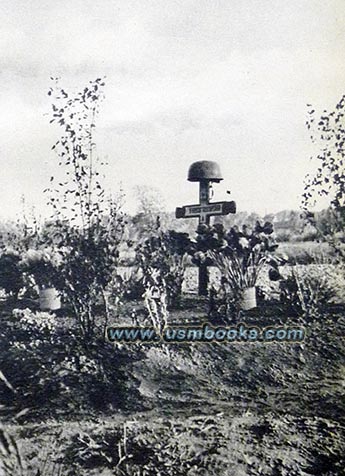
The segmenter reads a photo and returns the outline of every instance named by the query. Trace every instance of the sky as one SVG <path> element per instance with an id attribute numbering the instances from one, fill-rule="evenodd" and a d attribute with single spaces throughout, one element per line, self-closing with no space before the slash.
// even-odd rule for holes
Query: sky
<path id="1" fill-rule="evenodd" d="M 332 109 L 345 90 L 345 0 L 156 0 L 0 0 L 1 32 L 0 37 L 0 162 L 0 217 L 13 218 L 22 212 L 21 197 L 40 214 L 47 214 L 46 197 L 42 192 L 58 169 L 58 160 L 51 148 L 61 132 L 49 123 L 50 103 L 48 94 L 51 76 L 59 76 L 66 89 L 80 90 L 91 80 L 106 75 L 105 97 L 97 122 L 97 154 L 108 161 L 106 183 L 110 191 L 116 192 L 121 184 L 126 193 L 126 209 L 134 212 L 136 205 L 134 187 L 143 184 L 158 188 L 169 210 L 178 206 L 197 203 L 198 185 L 186 181 L 189 165 L 196 160 L 211 160 L 219 163 L 225 180 L 215 187 L 215 200 L 230 199 L 225 190 L 230 190 L 239 210 L 263 213 L 298 208 L 305 174 L 313 171 L 317 165 L 309 157 L 315 153 L 305 125 L 308 103 L 321 113 L 325 109 Z"/>

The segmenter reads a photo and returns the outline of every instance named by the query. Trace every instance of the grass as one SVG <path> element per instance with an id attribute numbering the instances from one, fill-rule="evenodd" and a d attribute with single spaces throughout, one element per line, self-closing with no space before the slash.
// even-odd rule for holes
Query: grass
<path id="1" fill-rule="evenodd" d="M 161 417 L 155 412 L 133 414 L 125 419 L 121 416 L 95 421 L 87 420 L 56 425 L 50 423 L 44 427 L 40 426 L 16 430 L 21 436 L 24 450 L 33 457 L 28 469 L 34 474 L 36 455 L 46 455 L 46 443 L 59 438 L 59 453 L 65 455 L 64 474 L 76 476 L 81 474 L 105 476 L 114 475 L 201 475 L 271 475 L 280 474 L 288 476 L 303 475 L 342 474 L 342 429 L 340 424 L 320 417 L 296 417 L 286 414 L 279 417 L 273 413 L 260 414 L 244 408 L 238 408 L 236 414 L 229 413 L 226 409 L 207 409 L 203 411 L 191 410 Z M 58 454 L 51 452 L 50 467 L 58 463 Z"/>
<path id="2" fill-rule="evenodd" d="M 328 243 L 324 242 L 308 241 L 310 242 L 284 242 L 280 243 L 277 251 L 277 255 L 284 254 L 288 256 L 290 264 L 299 264 L 306 265 L 311 263 L 319 257 L 323 257 L 326 259 L 332 259 L 334 256 L 334 252 L 331 247 Z"/>
<path id="3" fill-rule="evenodd" d="M 103 345 L 99 342 L 86 353 L 82 347 L 74 347 L 73 321 L 68 314 L 56 317 L 56 328 L 48 337 L 39 333 L 28 335 L 17 322 L 10 319 L 11 305 L 5 302 L 0 313 L 0 360 L 5 377 L 14 388 L 14 392 L 2 381 L 0 388 L 4 427 L 17 443 L 25 465 L 24 476 L 142 476 L 147 475 L 175 476 L 212 475 L 255 476 L 328 476 L 344 474 L 345 425 L 345 354 L 342 343 L 345 328 L 344 305 L 335 312 L 326 309 L 322 316 L 306 325 L 307 337 L 303 343 L 257 343 L 189 344 Z M 194 295 L 184 295 L 179 308 L 171 312 L 170 323 L 206 321 L 207 301 Z M 278 305 L 249 311 L 241 317 L 246 323 L 261 327 L 281 323 L 295 325 L 299 323 L 283 314 Z M 131 324 L 130 316 L 134 306 L 144 323 L 143 303 L 138 301 L 126 303 L 121 323 Z M 73 365 L 78 354 L 79 365 Z"/>
<path id="4" fill-rule="evenodd" d="M 39 326 L 39 315 L 35 313 L 32 325 L 24 327 L 22 322 L 12 318 L 13 307 L 36 309 L 33 300 L 22 300 L 16 303 L 5 299 L 0 306 L 0 476 L 239 476 L 326 476 L 345 475 L 345 354 L 342 341 L 345 329 L 345 286 L 338 277 L 338 308 L 329 307 L 306 323 L 307 338 L 303 343 L 243 343 L 112 345 L 104 342 L 102 337 L 86 348 L 80 343 L 74 321 L 68 311 L 58 312 L 53 326 L 48 332 Z M 169 324 L 207 322 L 208 300 L 196 296 L 197 268 L 191 267 L 187 270 L 183 296 L 177 309 L 170 312 Z M 288 255 L 288 266 L 295 264 L 309 275 L 320 259 L 326 261 L 333 257 L 331 248 L 325 243 L 305 242 L 279 244 L 278 253 Z M 280 304 L 271 302 L 243 315 L 241 319 L 248 324 L 260 327 L 279 325 L 301 325 L 299 321 L 284 313 Z M 109 324 L 149 324 L 143 301 L 130 301 L 123 306 L 120 319 L 113 319 Z M 271 293 L 271 283 L 261 275 L 259 285 Z M 214 269 L 210 269 L 211 283 L 220 279 Z"/>

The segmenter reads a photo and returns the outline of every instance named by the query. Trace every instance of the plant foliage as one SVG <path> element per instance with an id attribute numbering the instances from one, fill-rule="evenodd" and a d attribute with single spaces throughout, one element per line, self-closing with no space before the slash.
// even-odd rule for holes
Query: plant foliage
<path id="1" fill-rule="evenodd" d="M 315 110 L 310 107 L 306 123 L 307 127 L 311 134 L 311 140 L 320 147 L 319 151 L 315 157 L 318 162 L 318 166 L 314 176 L 306 176 L 304 192 L 302 196 L 302 207 L 306 212 L 309 219 L 316 226 L 314 215 L 311 210 L 316 203 L 318 197 L 329 197 L 329 213 L 332 219 L 328 221 L 330 226 L 327 234 L 335 245 L 333 238 L 337 232 L 343 232 L 337 241 L 344 242 L 345 208 L 345 168 L 344 164 L 345 154 L 345 122 L 344 118 L 345 110 L 345 96 L 344 94 L 332 112 L 325 110 L 321 116 L 317 118 Z"/>
<path id="2" fill-rule="evenodd" d="M 51 176 L 51 186 L 48 190 L 55 228 L 55 233 L 52 240 L 62 257 L 62 262 L 59 268 L 63 281 L 62 289 L 68 301 L 72 305 L 83 335 L 89 338 L 93 336 L 95 325 L 95 307 L 100 296 L 104 299 L 106 311 L 107 306 L 105 290 L 111 279 L 118 260 L 118 251 L 125 225 L 125 220 L 121 210 L 121 195 L 113 199 L 107 198 L 105 189 L 101 179 L 100 166 L 104 165 L 96 158 L 95 129 L 95 122 L 104 93 L 103 89 L 105 84 L 103 79 L 97 78 L 81 91 L 75 94 L 68 93 L 59 86 L 59 80 L 54 80 L 55 86 L 47 93 L 53 98 L 51 122 L 57 122 L 63 132 L 61 137 L 53 147 L 59 159 L 59 163 L 64 173 L 64 178 L 59 180 Z"/>

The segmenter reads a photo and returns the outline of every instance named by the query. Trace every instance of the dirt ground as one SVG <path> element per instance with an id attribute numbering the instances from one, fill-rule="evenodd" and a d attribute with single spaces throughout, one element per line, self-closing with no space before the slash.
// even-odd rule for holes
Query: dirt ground
<path id="1" fill-rule="evenodd" d="M 4 427 L 17 441 L 25 460 L 27 476 L 146 475 L 206 475 L 232 476 L 259 475 L 276 476 L 345 475 L 345 443 L 344 422 L 345 392 L 344 309 L 339 307 L 327 310 L 309 323 L 302 323 L 306 330 L 306 339 L 300 343 L 270 342 L 155 344 L 114 344 L 106 352 L 112 352 L 114 371 L 118 376 L 119 387 L 114 387 L 113 392 L 120 392 L 117 400 L 100 402 L 99 406 L 76 405 L 72 394 L 70 407 L 51 397 L 51 404 L 44 400 L 39 407 L 33 400 L 28 412 L 15 420 L 11 417 L 4 418 Z M 182 301 L 180 309 L 171 313 L 171 322 L 203 322 L 208 319 L 206 302 L 191 296 Z M 273 307 L 249 312 L 242 317 L 247 324 L 263 327 L 269 325 L 302 325 Z M 92 388 L 74 383 L 68 391 L 77 394 L 91 392 Z M 63 327 L 69 328 L 70 318 L 60 316 Z M 2 325 L 6 320 L 7 310 L 2 316 Z M 42 363 L 47 356 L 41 355 Z"/>

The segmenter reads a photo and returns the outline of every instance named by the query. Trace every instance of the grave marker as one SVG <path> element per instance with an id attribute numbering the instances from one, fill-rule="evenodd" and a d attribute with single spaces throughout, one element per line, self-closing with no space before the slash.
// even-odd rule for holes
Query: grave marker
<path id="1" fill-rule="evenodd" d="M 199 161 L 192 164 L 189 169 L 188 176 L 188 181 L 199 182 L 199 204 L 193 205 L 187 205 L 176 208 L 176 218 L 199 218 L 199 225 L 204 224 L 209 225 L 211 216 L 220 215 L 226 215 L 230 213 L 236 213 L 236 203 L 233 201 L 228 201 L 210 203 L 210 192 L 213 182 L 219 183 L 224 178 L 222 178 L 219 166 L 216 162 L 210 161 Z M 199 295 L 207 295 L 208 273 L 206 265 L 199 265 Z"/>

